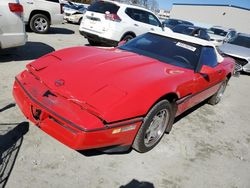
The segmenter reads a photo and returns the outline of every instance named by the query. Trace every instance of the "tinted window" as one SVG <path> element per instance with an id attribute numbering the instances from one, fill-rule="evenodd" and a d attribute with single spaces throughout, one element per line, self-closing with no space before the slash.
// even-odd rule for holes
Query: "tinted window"
<path id="1" fill-rule="evenodd" d="M 229 40 L 235 37 L 236 36 L 236 32 L 234 31 L 230 31 L 227 36 L 228 41 Z"/>
<path id="2" fill-rule="evenodd" d="M 207 65 L 208 66 L 213 67 L 217 66 L 218 62 L 217 60 L 217 56 L 215 52 L 214 48 L 210 47 L 203 47 L 201 57 L 201 62 L 203 65 Z"/>
<path id="3" fill-rule="evenodd" d="M 209 35 L 208 35 L 206 30 L 202 29 L 200 29 L 199 32 L 199 37 L 201 38 L 209 41 L 210 39 Z"/>
<path id="4" fill-rule="evenodd" d="M 99 1 L 94 3 L 88 7 L 88 11 L 91 11 L 105 14 L 106 11 L 108 11 L 112 14 L 116 14 L 119 9 L 119 6 L 115 5 L 115 4 L 103 1 Z"/>
<path id="5" fill-rule="evenodd" d="M 128 42 L 124 45 L 118 48 L 128 51 L 142 55 L 159 60 L 159 61 L 163 62 L 177 66 L 194 70 L 199 60 L 201 48 L 201 46 L 196 44 L 191 43 L 155 34 L 149 33 L 140 36 Z"/>
<path id="6" fill-rule="evenodd" d="M 250 37 L 239 35 L 231 41 L 229 43 L 236 45 L 241 46 L 248 48 L 250 48 Z"/>
<path id="7" fill-rule="evenodd" d="M 143 11 L 136 9 L 131 8 L 127 8 L 125 12 L 128 16 L 134 20 L 141 22 L 142 22 L 146 23 L 147 21 L 147 17 L 145 11 Z"/>
<path id="8" fill-rule="evenodd" d="M 129 8 L 127 8 L 125 12 L 128 16 L 134 20 L 148 24 L 158 26 L 160 26 L 160 23 L 156 17 L 152 14 L 146 11 L 137 9 Z"/>
<path id="9" fill-rule="evenodd" d="M 153 14 L 149 13 L 148 12 L 149 22 L 150 25 L 159 26 L 161 25 L 157 18 L 153 15 Z"/>
<path id="10" fill-rule="evenodd" d="M 210 28 L 208 31 L 209 33 L 222 36 L 226 36 L 227 34 L 227 32 L 221 29 L 214 28 Z"/>
<path id="11" fill-rule="evenodd" d="M 174 30 L 172 31 L 179 33 L 183 33 L 184 31 L 187 27 L 187 26 L 182 25 L 178 25 L 172 29 Z"/>
<path id="12" fill-rule="evenodd" d="M 180 23 L 177 22 L 179 21 L 173 20 L 168 20 L 164 22 L 169 25 L 174 26 Z"/>

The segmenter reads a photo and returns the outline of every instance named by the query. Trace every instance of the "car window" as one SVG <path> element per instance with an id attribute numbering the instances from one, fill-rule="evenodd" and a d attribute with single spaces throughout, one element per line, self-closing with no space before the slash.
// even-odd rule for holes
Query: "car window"
<path id="1" fill-rule="evenodd" d="M 187 42 L 172 38 L 151 33 L 147 33 L 136 38 L 131 40 L 124 45 L 119 47 L 120 49 L 128 51 L 145 56 L 156 59 L 162 62 L 189 69 L 194 70 L 199 62 L 201 47 L 200 45 Z"/>
<path id="2" fill-rule="evenodd" d="M 225 37 L 227 34 L 227 32 L 221 29 L 214 28 L 210 28 L 208 31 L 209 33 L 222 36 Z"/>
<path id="3" fill-rule="evenodd" d="M 200 30 L 199 34 L 200 38 L 207 40 L 211 40 L 210 39 L 209 35 L 208 35 L 206 30 L 204 29 L 200 29 Z"/>
<path id="4" fill-rule="evenodd" d="M 201 60 L 200 60 L 203 65 L 207 65 L 208 66 L 213 67 L 217 66 L 218 63 L 217 56 L 213 47 L 203 47 L 201 55 Z"/>
<path id="5" fill-rule="evenodd" d="M 240 46 L 248 48 L 250 48 L 250 37 L 239 35 L 237 37 L 233 38 L 234 39 L 229 42 L 229 43 Z"/>
<path id="6" fill-rule="evenodd" d="M 136 9 L 131 8 L 127 8 L 125 11 L 126 14 L 131 18 L 136 21 L 142 22 L 146 22 L 146 16 L 144 12 L 145 11 L 143 11 Z"/>
<path id="7" fill-rule="evenodd" d="M 159 26 L 161 25 L 157 18 L 152 14 L 146 11 L 132 8 L 127 8 L 125 11 L 125 12 L 128 16 L 134 20 L 148 24 L 152 25 Z"/>
<path id="8" fill-rule="evenodd" d="M 236 32 L 234 31 L 230 31 L 227 36 L 228 41 L 229 40 L 235 37 L 236 36 Z"/>
<path id="9" fill-rule="evenodd" d="M 173 26 L 175 25 L 178 25 L 179 24 L 178 21 L 174 20 L 170 20 L 166 23 Z"/>
<path id="10" fill-rule="evenodd" d="M 159 26 L 161 25 L 157 18 L 153 15 L 153 14 L 149 13 L 148 12 L 149 22 L 150 25 Z"/>
<path id="11" fill-rule="evenodd" d="M 88 7 L 88 11 L 91 11 L 105 14 L 106 11 L 109 11 L 111 15 L 112 14 L 116 14 L 118 11 L 120 7 L 112 3 L 107 2 L 103 1 L 98 1 L 94 3 Z"/>
<path id="12" fill-rule="evenodd" d="M 186 27 L 185 25 L 178 25 L 176 26 L 172 29 L 173 31 L 178 33 L 182 33 L 183 31 Z"/>

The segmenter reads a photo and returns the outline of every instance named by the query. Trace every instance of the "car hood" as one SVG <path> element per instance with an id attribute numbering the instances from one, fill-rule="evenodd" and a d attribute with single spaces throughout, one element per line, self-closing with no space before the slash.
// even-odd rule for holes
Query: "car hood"
<path id="1" fill-rule="evenodd" d="M 130 94 L 144 86 L 152 83 L 168 76 L 173 76 L 170 72 L 181 68 L 166 64 L 154 59 L 118 49 L 104 49 L 92 47 L 77 47 L 59 51 L 43 57 L 27 65 L 28 69 L 32 69 L 33 73 L 48 87 L 54 92 L 75 103 L 76 103 L 85 108 L 91 108 L 100 118 L 105 119 L 105 113 L 114 105 L 120 102 Z M 181 72 L 185 72 L 184 68 Z"/>
<path id="2" fill-rule="evenodd" d="M 226 43 L 219 47 L 219 48 L 222 52 L 228 55 L 234 56 L 239 58 L 243 58 L 245 59 L 250 58 L 250 49 L 245 47 L 240 46 L 228 43 Z"/>

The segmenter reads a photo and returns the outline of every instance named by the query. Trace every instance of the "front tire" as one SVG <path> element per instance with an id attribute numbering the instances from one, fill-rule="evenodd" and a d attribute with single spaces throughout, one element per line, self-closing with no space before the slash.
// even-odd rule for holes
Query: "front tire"
<path id="1" fill-rule="evenodd" d="M 228 81 L 227 77 L 221 84 L 221 85 L 218 90 L 208 101 L 209 104 L 214 105 L 218 104 L 221 100 L 225 91 Z"/>
<path id="2" fill-rule="evenodd" d="M 50 27 L 50 25 L 48 17 L 42 14 L 35 14 L 35 16 L 34 14 L 30 20 L 30 24 L 29 22 L 30 27 L 33 32 L 43 34 L 47 33 Z"/>
<path id="3" fill-rule="evenodd" d="M 148 113 L 146 117 L 144 118 L 144 122 L 140 128 L 137 134 L 132 147 L 136 150 L 141 153 L 144 153 L 152 149 L 159 143 L 165 132 L 167 128 L 172 127 L 173 121 L 175 116 L 173 107 L 170 103 L 170 102 L 166 100 L 161 100 L 163 101 L 158 102 Z"/>

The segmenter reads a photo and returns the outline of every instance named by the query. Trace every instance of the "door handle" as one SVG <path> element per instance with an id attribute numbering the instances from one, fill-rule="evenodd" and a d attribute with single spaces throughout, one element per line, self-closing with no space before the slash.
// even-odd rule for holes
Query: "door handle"
<path id="1" fill-rule="evenodd" d="M 134 26 L 138 27 L 139 25 L 138 24 L 134 24 Z"/>
<path id="2" fill-rule="evenodd" d="M 152 31 L 154 31 L 154 28 L 149 29 Z"/>
<path id="3" fill-rule="evenodd" d="M 29 1 L 27 1 L 27 4 L 33 4 L 33 2 Z"/>

